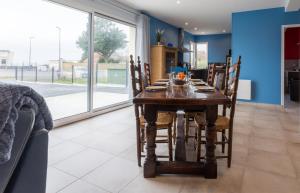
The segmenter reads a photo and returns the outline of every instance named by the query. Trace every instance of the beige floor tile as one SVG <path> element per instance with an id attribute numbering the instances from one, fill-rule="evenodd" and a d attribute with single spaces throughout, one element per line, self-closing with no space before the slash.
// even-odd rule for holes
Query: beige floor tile
<path id="1" fill-rule="evenodd" d="M 246 147 L 238 145 L 234 145 L 232 151 L 232 163 L 241 165 L 245 165 L 248 158 L 248 147 Z"/>
<path id="2" fill-rule="evenodd" d="M 135 162 L 132 162 L 125 159 L 119 158 L 115 158 L 110 161 L 95 170 L 84 177 L 83 180 L 93 184 L 111 192 L 117 192 L 124 188 L 124 187 L 138 176 L 141 172 L 141 168 L 139 168 Z"/>
<path id="3" fill-rule="evenodd" d="M 90 145 L 90 147 L 97 149 L 104 152 L 116 155 L 118 155 L 125 151 L 129 148 L 135 144 L 136 144 L 136 140 L 128 138 L 121 137 L 121 136 L 116 135 L 111 137 L 110 137 L 100 141 L 94 144 Z"/>
<path id="4" fill-rule="evenodd" d="M 67 187 L 57 193 L 110 193 L 93 185 L 89 184 L 88 183 L 81 180 L 79 180 L 71 184 Z"/>
<path id="5" fill-rule="evenodd" d="M 65 141 L 65 140 L 59 137 L 51 135 L 52 132 L 49 132 L 49 145 L 48 143 L 49 147 L 52 147 L 61 143 Z"/>
<path id="6" fill-rule="evenodd" d="M 226 167 L 226 168 L 222 175 L 218 175 L 218 184 L 217 182 L 215 193 L 220 193 L 224 192 L 229 193 L 236 193 L 241 192 L 242 184 L 243 176 L 244 178 L 245 167 L 233 164 L 230 169 Z"/>
<path id="7" fill-rule="evenodd" d="M 253 136 L 252 138 L 251 136 L 249 142 L 250 140 L 249 148 L 251 149 L 255 149 L 269 152 L 285 154 L 287 153 L 287 149 L 286 144 L 284 141 L 280 140 L 267 138 L 257 137 Z"/>
<path id="8" fill-rule="evenodd" d="M 290 156 L 293 163 L 293 165 L 295 169 L 296 175 L 297 173 L 297 177 L 300 181 L 300 158 L 295 158 L 297 157 Z"/>
<path id="9" fill-rule="evenodd" d="M 117 157 L 119 157 L 132 161 L 137 163 L 137 148 L 135 143 L 134 145 L 133 145 L 123 152 Z"/>
<path id="10" fill-rule="evenodd" d="M 274 112 L 269 113 L 269 111 L 267 114 L 261 113 L 256 112 L 254 116 L 254 117 L 253 121 L 259 123 L 260 121 L 275 122 L 273 121 L 277 122 L 279 121 L 278 119 L 278 115 L 276 112 L 274 115 Z"/>
<path id="11" fill-rule="evenodd" d="M 130 193 L 139 192 L 154 192 L 209 193 L 288 193 L 298 193 L 300 181 L 300 145 L 299 141 L 300 125 L 299 117 L 296 109 L 288 109 L 285 113 L 272 106 L 265 106 L 242 104 L 237 104 L 236 113 L 234 124 L 232 168 L 227 168 L 227 159 L 218 159 L 218 180 L 208 180 L 202 177 L 196 176 L 165 175 L 150 179 L 143 178 L 142 168 L 137 167 L 136 154 L 136 140 L 134 112 L 132 107 L 99 116 L 54 130 L 50 134 L 49 157 L 49 164 L 57 163 L 49 168 L 47 193 L 57 192 L 68 193 L 85 192 L 89 193 L 116 192 L 126 192 Z M 195 154 L 192 140 L 187 145 L 188 156 L 190 160 L 195 160 Z M 168 155 L 167 145 L 159 144 L 155 152 Z M 84 177 L 79 180 L 72 176 Z M 219 145 L 215 153 L 220 153 Z M 202 156 L 205 152 L 203 144 L 202 149 Z M 191 135 L 194 129 L 190 129 Z M 117 156 L 112 158 L 108 155 Z"/>
<path id="12" fill-rule="evenodd" d="M 242 188 L 242 193 L 295 193 L 299 193 L 300 188 L 300 184 L 295 178 L 291 178 L 284 176 L 277 175 L 270 173 L 247 168 L 245 172 L 245 175 L 243 179 Z"/>
<path id="13" fill-rule="evenodd" d="M 254 126 L 258 129 L 271 129 L 275 130 L 276 129 L 281 130 L 282 128 L 281 123 L 278 119 L 272 120 L 266 121 L 268 120 L 262 119 L 254 119 Z"/>
<path id="14" fill-rule="evenodd" d="M 133 181 L 124 188 L 120 193 L 155 193 L 175 193 L 179 192 L 184 182 L 184 177 L 180 176 L 158 176 L 155 178 L 144 178 L 142 174 L 141 174 Z"/>
<path id="15" fill-rule="evenodd" d="M 249 135 L 253 133 L 254 127 L 251 123 L 245 122 L 242 123 L 238 122 L 239 123 L 234 123 L 233 128 L 233 132 L 242 134 Z"/>
<path id="16" fill-rule="evenodd" d="M 47 175 L 47 179 L 46 192 L 49 193 L 55 193 L 67 186 L 76 180 L 76 178 L 63 172 L 51 167 L 48 167 Z"/>
<path id="17" fill-rule="evenodd" d="M 297 132 L 285 131 L 286 140 L 291 143 L 300 144 L 300 132 Z"/>
<path id="18" fill-rule="evenodd" d="M 77 177 L 79 178 L 90 172 L 109 160 L 113 158 L 113 156 L 107 153 L 101 152 L 97 150 L 91 149 L 89 148 L 70 157 L 58 163 L 53 165 L 53 167 L 60 169 L 60 170 Z"/>
<path id="19" fill-rule="evenodd" d="M 253 131 L 253 136 L 260 137 L 269 138 L 274 139 L 285 140 L 285 135 L 284 131 L 280 129 L 281 130 L 275 129 L 261 128 L 255 127 Z"/>
<path id="20" fill-rule="evenodd" d="M 51 165 L 63 160 L 64 160 L 72 155 L 77 154 L 87 148 L 83 146 L 72 142 L 66 141 L 57 145 L 56 145 L 49 149 L 48 158 L 48 165 Z"/>
<path id="21" fill-rule="evenodd" d="M 300 121 L 299 116 L 297 121 L 296 121 L 290 118 L 281 118 L 280 122 L 281 121 L 282 128 L 287 131 L 296 132 L 300 132 Z"/>
<path id="22" fill-rule="evenodd" d="M 196 177 L 188 177 L 184 179 L 184 183 L 181 189 L 180 193 L 215 193 L 217 188 L 218 180 L 214 179 L 209 179 L 209 180 L 202 177 L 198 177 L 194 176 Z"/>
<path id="23" fill-rule="evenodd" d="M 53 135 L 61 138 L 66 140 L 71 139 L 78 136 L 82 135 L 86 133 L 89 133 L 90 131 L 89 124 L 88 126 L 87 121 L 83 121 L 85 122 L 79 122 L 75 124 L 72 124 L 65 126 L 57 128 L 51 131 Z"/>
<path id="24" fill-rule="evenodd" d="M 288 152 L 290 155 L 295 157 L 300 158 L 300 144 L 290 143 L 287 145 Z"/>
<path id="25" fill-rule="evenodd" d="M 71 140 L 71 141 L 85 146 L 92 147 L 94 145 L 95 145 L 101 141 L 106 140 L 108 138 L 114 137 L 114 135 L 110 133 L 103 131 L 105 132 L 100 132 L 101 131 L 97 132 L 90 132 L 90 133 L 79 136 L 72 139 Z"/>
<path id="26" fill-rule="evenodd" d="M 238 133 L 233 133 L 233 145 L 239 145 L 247 147 L 249 146 L 249 135 L 242 134 Z"/>
<path id="27" fill-rule="evenodd" d="M 263 151 L 251 150 L 250 149 L 249 154 L 247 161 L 247 166 L 250 167 L 265 171 L 274 173 L 291 177 L 296 177 L 296 173 L 291 160 L 289 156 L 287 155 L 280 154 L 267 152 Z"/>

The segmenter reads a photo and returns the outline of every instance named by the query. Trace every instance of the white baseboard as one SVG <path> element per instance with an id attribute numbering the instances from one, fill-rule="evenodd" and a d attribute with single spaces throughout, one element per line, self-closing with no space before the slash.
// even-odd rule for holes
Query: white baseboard
<path id="1" fill-rule="evenodd" d="M 283 106 L 279 104 L 275 104 L 261 103 L 249 102 L 241 101 L 237 101 L 236 104 L 241 105 L 247 105 L 257 107 L 262 107 L 267 109 L 282 110 L 284 111 L 285 110 Z"/>

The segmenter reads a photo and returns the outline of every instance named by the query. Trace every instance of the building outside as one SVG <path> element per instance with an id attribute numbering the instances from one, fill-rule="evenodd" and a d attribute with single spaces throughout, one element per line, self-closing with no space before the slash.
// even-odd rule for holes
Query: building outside
<path id="1" fill-rule="evenodd" d="M 13 61 L 14 53 L 8 50 L 0 50 L 0 66 L 11 66 L 13 65 Z"/>

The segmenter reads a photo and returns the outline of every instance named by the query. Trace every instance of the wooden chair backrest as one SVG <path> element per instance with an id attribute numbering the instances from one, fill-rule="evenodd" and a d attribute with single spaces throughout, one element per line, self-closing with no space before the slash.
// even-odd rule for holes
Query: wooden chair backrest
<path id="1" fill-rule="evenodd" d="M 227 90 L 225 90 L 225 94 L 231 99 L 231 101 L 230 105 L 226 106 L 230 108 L 230 123 L 231 127 L 233 124 L 233 120 L 235 112 L 235 107 L 237 98 L 237 94 L 239 79 L 240 74 L 241 56 L 239 56 L 238 59 L 237 63 L 236 63 L 229 67 L 227 74 L 228 75 L 226 79 L 228 80 L 227 83 Z M 223 109 L 223 113 L 224 115 L 224 111 Z M 225 110 L 225 114 L 226 116 L 226 112 Z"/>
<path id="2" fill-rule="evenodd" d="M 146 85 L 144 86 L 150 86 L 151 84 L 151 77 L 150 64 L 148 63 L 144 63 L 144 67 L 145 79 L 145 83 Z"/>
<path id="3" fill-rule="evenodd" d="M 130 68 L 132 84 L 133 97 L 137 96 L 137 95 L 143 91 L 143 82 L 142 77 L 141 64 L 140 57 L 138 57 L 137 64 L 138 65 L 135 65 L 132 54 L 131 56 L 130 54 Z M 139 118 L 141 114 L 142 115 L 144 114 L 144 110 L 142 105 L 135 105 L 135 112 L 136 118 Z"/>
<path id="4" fill-rule="evenodd" d="M 215 75 L 216 71 L 216 65 L 214 64 L 210 64 L 208 70 L 208 74 L 207 81 L 208 85 L 213 86 L 214 82 Z"/>

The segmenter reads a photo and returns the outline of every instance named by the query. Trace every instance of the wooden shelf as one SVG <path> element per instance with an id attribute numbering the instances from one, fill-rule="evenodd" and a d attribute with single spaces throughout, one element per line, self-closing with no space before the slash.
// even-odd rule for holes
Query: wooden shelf
<path id="1" fill-rule="evenodd" d="M 169 69 L 173 66 L 173 67 L 177 66 L 178 60 L 178 48 L 171 47 L 167 47 L 163 45 L 155 45 L 151 46 L 151 59 L 150 57 L 151 63 L 151 79 L 153 83 L 159 79 L 165 78 L 168 78 Z"/>

